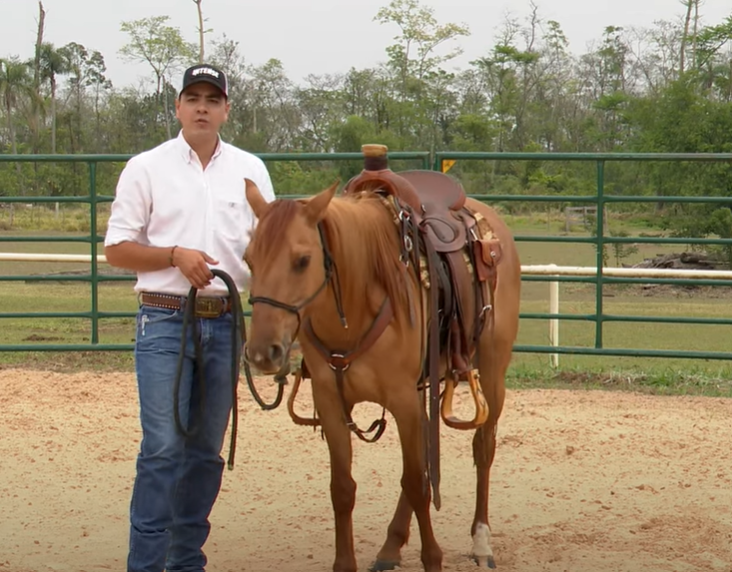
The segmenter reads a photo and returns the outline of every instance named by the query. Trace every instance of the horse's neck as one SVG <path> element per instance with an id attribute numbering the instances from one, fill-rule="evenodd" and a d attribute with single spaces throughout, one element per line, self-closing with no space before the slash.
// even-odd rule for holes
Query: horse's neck
<path id="1" fill-rule="evenodd" d="M 327 295 L 319 298 L 319 303 L 313 306 L 308 317 L 311 322 L 313 331 L 324 345 L 334 351 L 353 349 L 370 326 L 377 312 L 373 310 L 373 302 L 362 297 L 357 301 L 354 296 L 341 298 L 341 304 L 345 326 L 342 321 L 336 302 L 336 294 L 337 288 L 332 283 L 327 291 Z"/>
<path id="2" fill-rule="evenodd" d="M 359 243 L 364 240 L 369 240 L 368 236 L 353 234 L 353 229 L 366 229 L 366 233 L 374 231 L 356 220 L 359 214 L 357 209 L 347 208 L 342 210 L 332 224 L 337 224 L 336 235 L 348 234 L 354 240 L 341 240 L 329 246 L 334 261 L 335 269 L 325 296 L 320 297 L 309 313 L 313 328 L 318 335 L 323 337 L 323 342 L 352 347 L 369 327 L 383 301 L 384 293 L 378 281 L 374 280 L 374 270 L 369 267 L 374 262 L 364 260 L 362 255 L 363 251 Z M 338 310 L 338 299 L 348 326 L 344 329 Z"/>

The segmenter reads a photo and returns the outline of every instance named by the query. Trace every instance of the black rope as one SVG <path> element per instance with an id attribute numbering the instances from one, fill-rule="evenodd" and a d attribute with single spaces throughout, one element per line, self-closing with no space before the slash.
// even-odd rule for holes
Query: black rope
<path id="1" fill-rule="evenodd" d="M 174 386 L 174 417 L 177 430 L 188 439 L 194 436 L 200 429 L 200 425 L 189 422 L 190 429 L 184 428 L 180 418 L 179 405 L 180 384 L 185 356 L 188 326 L 192 327 L 192 336 L 194 345 L 198 384 L 200 392 L 199 415 L 203 417 L 205 410 L 206 386 L 203 363 L 203 354 L 198 325 L 195 315 L 197 289 L 191 286 L 184 311 L 181 343 Z M 231 313 L 234 320 L 231 331 L 232 342 L 231 361 L 232 427 L 229 457 L 227 463 L 229 470 L 233 469 L 236 446 L 236 438 L 238 427 L 238 386 L 242 349 L 246 341 L 246 328 L 240 295 L 232 278 L 224 271 L 217 269 L 211 269 L 212 274 L 222 279 L 226 286 L 231 303 Z M 281 405 L 287 372 L 279 372 L 275 377 L 278 387 L 277 395 L 272 403 L 268 404 L 263 401 L 255 388 L 249 365 L 245 360 L 244 365 L 245 375 L 249 389 L 257 402 L 263 410 L 272 410 Z"/>

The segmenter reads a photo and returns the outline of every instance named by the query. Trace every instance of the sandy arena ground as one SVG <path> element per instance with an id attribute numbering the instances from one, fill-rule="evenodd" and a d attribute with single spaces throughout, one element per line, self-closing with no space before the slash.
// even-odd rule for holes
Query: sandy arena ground
<path id="1" fill-rule="evenodd" d="M 499 572 L 732 571 L 732 400 L 645 396 L 623 393 L 535 390 L 509 393 L 499 433 L 499 447 L 493 473 L 491 507 L 494 548 Z M 0 499 L 0 572 L 97 571 L 125 569 L 128 506 L 138 439 L 137 402 L 132 374 L 60 374 L 0 369 Z M 284 406 L 272 413 L 258 410 L 244 384 L 240 393 L 240 429 L 235 470 L 225 472 L 223 491 L 212 515 L 213 531 L 206 548 L 210 572 L 274 571 L 301 572 L 332 570 L 333 527 L 328 486 L 327 446 L 318 433 L 291 423 Z M 400 457 L 395 426 L 391 423 L 384 438 L 374 446 L 355 441 L 354 473 L 359 486 L 354 524 L 359 570 L 366 570 L 381 544 L 398 495 Z M 437 537 L 444 551 L 444 570 L 475 571 L 468 559 L 474 482 L 469 435 L 443 428 L 442 511 L 433 514 Z M 412 540 L 404 551 L 403 572 L 420 571 L 419 537 L 413 520 Z M 363 405 L 355 417 L 364 426 L 381 410 Z M 308 413 L 309 388 L 306 384 L 297 410 Z"/>

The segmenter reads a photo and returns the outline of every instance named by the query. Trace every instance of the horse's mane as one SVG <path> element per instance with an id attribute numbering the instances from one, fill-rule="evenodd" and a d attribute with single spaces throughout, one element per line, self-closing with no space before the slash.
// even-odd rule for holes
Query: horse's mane
<path id="1" fill-rule="evenodd" d="M 408 311 L 408 273 L 400 259 L 400 242 L 391 213 L 374 193 L 363 193 L 356 196 L 334 197 L 329 204 L 323 222 L 324 234 L 335 263 L 344 299 L 367 300 L 374 284 L 379 284 L 390 298 L 397 321 Z M 259 221 L 257 247 L 261 248 L 264 260 L 275 259 L 270 255 L 281 248 L 287 235 L 286 229 L 303 206 L 302 201 L 288 200 L 275 200 L 270 206 L 264 217 Z"/>
<path id="2" fill-rule="evenodd" d="M 336 197 L 331 202 L 323 222 L 327 239 L 340 273 L 347 274 L 347 278 L 341 278 L 345 296 L 354 295 L 359 299 L 366 301 L 374 284 L 380 284 L 390 299 L 397 318 L 407 311 L 409 302 L 408 291 L 409 287 L 407 269 L 399 259 L 401 251 L 398 233 L 390 211 L 374 193 L 364 193 L 356 197 Z"/>
<path id="3" fill-rule="evenodd" d="M 290 200 L 276 199 L 269 206 L 265 214 L 258 222 L 256 230 L 257 238 L 255 245 L 256 249 L 261 253 L 261 257 L 265 262 L 274 260 L 273 252 L 274 253 L 281 249 L 287 235 L 283 230 L 291 223 L 298 211 L 299 207 L 298 202 Z"/>

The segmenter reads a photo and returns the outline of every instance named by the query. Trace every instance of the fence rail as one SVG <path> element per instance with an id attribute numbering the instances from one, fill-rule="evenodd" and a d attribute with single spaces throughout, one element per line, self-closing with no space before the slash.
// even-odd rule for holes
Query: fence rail
<path id="1" fill-rule="evenodd" d="M 597 249 L 596 265 L 591 267 L 559 267 L 552 265 L 527 265 L 522 267 L 522 280 L 549 282 L 550 308 L 549 313 L 521 313 L 521 319 L 549 320 L 550 343 L 546 345 L 515 345 L 516 352 L 550 354 L 552 363 L 556 365 L 559 354 L 662 357 L 732 360 L 732 352 L 723 352 L 614 348 L 605 347 L 603 343 L 603 327 L 605 323 L 624 321 L 631 322 L 730 325 L 732 320 L 708 318 L 634 316 L 617 316 L 606 314 L 603 307 L 603 289 L 606 284 L 627 283 L 732 286 L 732 272 L 611 268 L 603 266 L 605 245 L 633 243 L 718 245 L 732 246 L 732 239 L 628 237 L 607 237 L 604 212 L 608 204 L 633 202 L 730 204 L 731 197 L 705 197 L 608 195 L 605 191 L 605 166 L 607 162 L 650 161 L 732 162 L 732 154 L 633 153 L 475 153 L 437 152 L 433 157 L 427 152 L 389 152 L 389 159 L 420 161 L 422 168 L 444 171 L 448 161 L 573 161 L 594 162 L 596 170 L 596 192 L 593 196 L 531 195 L 469 195 L 477 199 L 498 202 L 547 202 L 595 205 L 595 237 L 539 236 L 516 236 L 516 241 L 591 244 Z M 97 204 L 113 201 L 113 196 L 98 194 L 97 167 L 99 163 L 126 162 L 132 155 L 0 155 L 0 162 L 50 162 L 83 163 L 88 167 L 89 194 L 83 196 L 63 197 L 36 196 L 8 197 L 0 196 L 0 203 L 70 202 L 90 204 L 90 231 L 88 236 L 0 236 L 0 242 L 64 242 L 89 244 L 89 255 L 30 254 L 0 253 L 0 261 L 22 260 L 40 262 L 84 262 L 90 264 L 90 274 L 63 276 L 64 281 L 89 282 L 91 286 L 90 309 L 86 312 L 25 312 L 0 314 L 0 318 L 77 317 L 91 319 L 91 339 L 89 344 L 0 344 L 0 351 L 126 351 L 132 349 L 132 344 L 104 344 L 99 342 L 99 320 L 109 318 L 133 317 L 135 313 L 117 312 L 100 312 L 99 307 L 99 282 L 133 280 L 130 276 L 110 276 L 99 273 L 99 265 L 105 263 L 105 257 L 98 253 L 98 245 L 104 240 L 98 233 Z M 594 283 L 596 287 L 595 312 L 590 314 L 563 314 L 558 311 L 559 282 Z M 594 347 L 562 346 L 558 344 L 559 320 L 595 322 Z M 361 153 L 291 153 L 258 155 L 265 161 L 362 161 Z M 58 276 L 22 276 L 0 275 L 0 281 L 58 281 Z"/>

